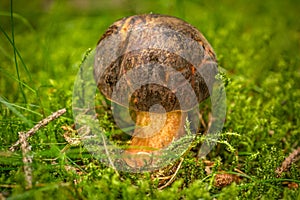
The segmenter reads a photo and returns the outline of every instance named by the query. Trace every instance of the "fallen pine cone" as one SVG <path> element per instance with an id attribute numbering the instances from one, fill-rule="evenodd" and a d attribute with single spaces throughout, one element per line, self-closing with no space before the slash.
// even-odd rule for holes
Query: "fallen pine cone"
<path id="1" fill-rule="evenodd" d="M 233 182 L 234 182 L 238 183 L 240 179 L 239 178 L 237 175 L 230 174 L 224 173 L 220 174 L 217 174 L 215 175 L 214 184 L 216 187 L 224 187 L 229 185 Z"/>
<path id="2" fill-rule="evenodd" d="M 299 184 L 295 182 L 282 182 L 283 185 L 285 185 L 290 189 L 298 189 L 299 188 Z"/>

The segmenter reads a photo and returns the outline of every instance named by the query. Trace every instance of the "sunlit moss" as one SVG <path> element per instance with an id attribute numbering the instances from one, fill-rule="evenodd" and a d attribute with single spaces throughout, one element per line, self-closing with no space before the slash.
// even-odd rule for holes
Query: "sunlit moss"
<path id="1" fill-rule="evenodd" d="M 10 4 L 8 0 L 0 3 L 0 25 L 3 30 L 0 34 L 0 96 L 19 112 L 15 112 L 4 103 L 0 103 L 0 196 L 9 196 L 15 199 L 40 199 L 44 198 L 69 199 L 225 199 L 231 198 L 252 199 L 300 199 L 300 189 L 289 188 L 285 182 L 293 182 L 299 185 L 300 170 L 299 161 L 292 164 L 290 170 L 277 177 L 275 171 L 287 155 L 300 144 L 300 75 L 299 16 L 300 4 L 295 0 L 281 1 L 230 1 L 196 1 L 159 0 L 151 2 L 131 1 L 94 2 L 88 1 L 81 6 L 80 1 L 42 1 L 34 0 L 29 3 L 14 1 L 14 10 L 21 18 L 14 18 L 15 46 L 22 56 L 17 58 L 20 70 L 20 80 L 25 87 L 21 88 L 17 78 L 13 47 L 5 36 L 4 32 L 11 38 Z M 200 30 L 210 42 L 217 54 L 219 64 L 225 71 L 222 78 L 226 86 L 227 117 L 217 146 L 204 158 L 215 163 L 209 175 L 204 161 L 196 159 L 201 140 L 186 154 L 173 184 L 162 190 L 157 189 L 159 181 L 151 178 L 151 174 L 133 174 L 121 172 L 119 176 L 111 169 L 93 157 L 82 145 L 72 146 L 66 151 L 62 151 L 67 144 L 64 138 L 65 131 L 62 126 L 71 126 L 74 122 L 72 114 L 72 95 L 75 78 L 86 50 L 95 48 L 100 37 L 112 22 L 124 16 L 151 12 L 178 16 L 192 24 Z M 31 129 L 27 120 L 34 124 L 51 113 L 64 107 L 68 109 L 66 114 L 39 131 L 29 139 L 33 158 L 33 189 L 25 190 L 22 156 L 21 151 L 12 153 L 7 150 L 18 138 L 18 132 Z M 235 168 L 245 173 L 239 175 L 241 180 L 223 188 L 214 187 L 213 178 L 218 172 L 236 173 Z M 108 137 L 113 137 L 114 125 L 103 108 L 99 108 L 102 126 L 106 128 Z M 31 80 L 22 64 L 22 58 L 30 73 Z M 22 95 L 22 90 L 27 100 L 26 104 Z"/>

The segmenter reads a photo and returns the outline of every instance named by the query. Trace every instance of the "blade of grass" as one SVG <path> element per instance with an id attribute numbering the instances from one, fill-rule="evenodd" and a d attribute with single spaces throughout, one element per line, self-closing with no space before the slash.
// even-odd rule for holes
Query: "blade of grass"
<path id="1" fill-rule="evenodd" d="M 32 78 L 31 75 L 21 55 L 18 50 L 14 44 L 12 40 L 1 26 L 0 27 L 0 31 L 2 32 L 9 42 L 13 47 L 17 54 L 17 55 L 19 58 L 30 80 L 31 82 Z"/>
<path id="2" fill-rule="evenodd" d="M 37 93 L 36 90 L 35 90 L 28 85 L 22 81 L 17 79 L 17 78 L 12 75 L 8 73 L 0 66 L 0 72 L 4 72 L 2 73 L 7 77 L 12 79 L 16 81 L 20 84 L 21 84 L 25 87 L 31 91 L 36 94 Z"/>
<path id="3" fill-rule="evenodd" d="M 6 50 L 4 50 L 4 48 L 0 46 L 0 51 L 3 56 L 11 60 L 12 60 L 10 55 L 8 54 Z"/>
<path id="4" fill-rule="evenodd" d="M 23 89 L 23 85 L 20 82 L 20 75 L 18 63 L 16 49 L 15 45 L 14 30 L 14 25 L 13 8 L 13 0 L 9 1 L 11 2 L 11 10 L 10 8 L 11 14 L 11 23 L 12 39 L 12 43 L 14 55 L 15 64 L 17 75 L 19 82 L 20 91 L 21 91 L 23 98 L 25 102 L 26 103 L 27 103 L 27 99 L 25 93 Z"/>
<path id="5" fill-rule="evenodd" d="M 34 31 L 34 28 L 33 27 L 26 18 L 19 14 L 15 13 L 13 13 L 13 17 L 21 21 L 32 31 Z M 0 11 L 0 16 L 10 17 L 11 15 L 11 13 L 9 12 Z"/>
<path id="6" fill-rule="evenodd" d="M 9 106 L 20 109 L 30 112 L 37 115 L 41 117 L 43 117 L 43 115 L 39 113 L 29 109 L 25 107 L 23 107 L 19 105 L 11 103 L 10 103 L 0 96 L 0 102 L 4 104 L 5 105 L 10 108 Z"/>
<path id="7" fill-rule="evenodd" d="M 12 104 L 8 102 L 0 96 L 0 102 L 2 103 L 8 108 L 15 114 L 23 121 L 29 125 L 32 126 L 32 122 L 29 120 L 16 109 L 15 107 L 21 107 L 19 106 L 14 105 L 16 104 Z"/>

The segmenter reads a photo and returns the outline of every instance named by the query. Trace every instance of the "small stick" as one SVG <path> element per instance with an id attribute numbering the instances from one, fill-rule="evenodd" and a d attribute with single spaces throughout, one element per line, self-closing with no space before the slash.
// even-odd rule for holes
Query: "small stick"
<path id="1" fill-rule="evenodd" d="M 278 167 L 275 172 L 276 174 L 277 172 L 277 177 L 280 177 L 282 173 L 282 172 L 287 171 L 289 167 L 290 167 L 292 163 L 298 161 L 296 160 L 300 159 L 300 147 L 299 147 L 295 150 L 286 158 L 285 159 L 282 163 L 281 167 Z"/>
<path id="2" fill-rule="evenodd" d="M 161 190 L 168 186 L 174 181 L 175 177 L 177 174 L 179 170 L 184 159 L 185 158 L 180 158 L 180 162 L 175 172 L 172 176 L 170 180 L 164 185 L 158 188 L 160 190 Z"/>
<path id="3" fill-rule="evenodd" d="M 109 154 L 109 152 L 107 148 L 106 141 L 102 132 L 101 135 L 103 141 L 105 152 L 108 158 L 109 162 L 111 166 L 114 170 L 118 177 L 120 177 L 120 176 L 115 166 L 114 165 L 114 164 Z"/>
<path id="4" fill-rule="evenodd" d="M 202 125 L 205 130 L 207 129 L 207 126 L 203 118 L 203 116 L 201 112 L 199 112 L 198 116 L 199 114 L 199 119 Z"/>
<path id="5" fill-rule="evenodd" d="M 46 118 L 42 120 L 31 129 L 24 135 L 24 139 L 27 140 L 28 137 L 30 137 L 42 127 L 47 125 L 50 122 L 56 119 L 62 115 L 66 112 L 66 108 L 59 110 L 53 113 L 49 116 Z M 13 152 L 17 149 L 19 144 L 20 144 L 20 139 L 10 147 L 9 150 Z"/>
<path id="6" fill-rule="evenodd" d="M 167 180 L 171 178 L 172 178 L 173 175 L 168 175 L 170 176 L 160 177 L 156 178 L 159 180 Z"/>
<path id="7" fill-rule="evenodd" d="M 28 189 L 32 188 L 32 167 L 31 169 L 32 158 L 29 154 L 29 153 L 31 149 L 29 145 L 27 140 L 26 135 L 24 132 L 19 132 L 19 139 L 21 146 L 22 153 L 23 159 L 25 177 L 26 184 L 26 188 Z"/>
<path id="8" fill-rule="evenodd" d="M 234 168 L 234 172 L 235 171 L 247 177 L 249 177 L 247 174 L 237 168 Z"/>
<path id="9" fill-rule="evenodd" d="M 213 113 L 209 112 L 208 116 L 209 120 L 208 118 L 208 123 L 206 131 L 205 135 L 206 134 L 208 134 L 206 133 L 210 130 L 212 123 L 213 119 L 212 114 Z"/>
<path id="10" fill-rule="evenodd" d="M 0 187 L 2 187 L 2 188 L 15 188 L 18 187 L 18 185 L 0 184 Z M 1 198 L 0 199 L 2 200 Z M 1 197 L 1 196 L 0 197 Z"/>

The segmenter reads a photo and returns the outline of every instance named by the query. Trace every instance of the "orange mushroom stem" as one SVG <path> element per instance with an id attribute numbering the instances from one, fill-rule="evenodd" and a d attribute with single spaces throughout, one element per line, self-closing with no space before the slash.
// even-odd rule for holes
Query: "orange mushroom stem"
<path id="1" fill-rule="evenodd" d="M 136 127 L 134 131 L 130 146 L 124 153 L 125 161 L 129 166 L 135 168 L 142 167 L 146 165 L 154 164 L 156 161 L 151 159 L 151 155 L 153 155 L 158 151 L 168 146 L 175 140 L 179 138 L 185 134 L 184 124 L 187 114 L 186 112 L 178 111 L 174 111 L 163 113 L 144 112 L 138 111 L 136 114 Z"/>

